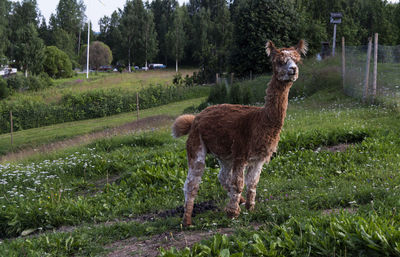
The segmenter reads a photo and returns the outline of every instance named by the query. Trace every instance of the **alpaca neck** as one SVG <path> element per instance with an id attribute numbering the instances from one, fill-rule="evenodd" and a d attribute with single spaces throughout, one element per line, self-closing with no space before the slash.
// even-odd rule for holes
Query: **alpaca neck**
<path id="1" fill-rule="evenodd" d="M 263 110 L 264 113 L 268 123 L 273 124 L 277 127 L 282 128 L 286 114 L 288 103 L 288 97 L 290 88 L 293 82 L 285 82 L 279 81 L 273 76 L 270 82 L 266 91 L 265 104 Z"/>

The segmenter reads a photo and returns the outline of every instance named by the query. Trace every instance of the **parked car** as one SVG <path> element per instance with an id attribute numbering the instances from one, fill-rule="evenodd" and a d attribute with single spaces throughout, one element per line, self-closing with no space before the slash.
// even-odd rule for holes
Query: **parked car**
<path id="1" fill-rule="evenodd" d="M 140 69 L 147 71 L 149 68 L 145 66 Z"/>
<path id="2" fill-rule="evenodd" d="M 151 64 L 149 65 L 149 69 L 165 69 L 166 67 L 167 66 L 163 64 L 159 64 L 155 63 L 157 64 Z"/>
<path id="3" fill-rule="evenodd" d="M 6 77 L 17 74 L 17 69 L 15 68 L 11 68 L 7 66 L 6 66 L 0 70 L 0 76 L 5 77 Z"/>
<path id="4" fill-rule="evenodd" d="M 105 66 L 100 66 L 98 70 L 99 71 L 112 71 L 112 69 L 113 69 L 111 65 L 103 65 Z"/>

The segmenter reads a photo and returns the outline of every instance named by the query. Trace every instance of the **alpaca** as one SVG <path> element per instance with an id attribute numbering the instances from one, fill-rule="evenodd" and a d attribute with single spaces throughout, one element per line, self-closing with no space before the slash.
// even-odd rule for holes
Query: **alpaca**
<path id="1" fill-rule="evenodd" d="M 254 210 L 256 190 L 263 164 L 268 163 L 272 154 L 276 152 L 287 109 L 289 91 L 293 83 L 298 77 L 298 69 L 297 65 L 301 60 L 301 54 L 305 55 L 307 51 L 307 43 L 301 39 L 295 47 L 278 49 L 270 40 L 266 45 L 266 53 L 271 59 L 273 66 L 273 75 L 266 91 L 265 105 L 260 107 L 226 104 L 211 106 L 196 115 L 181 115 L 175 121 L 172 127 L 172 133 L 175 138 L 188 134 L 187 145 L 188 173 L 184 188 L 185 201 L 183 222 L 185 226 L 191 225 L 191 219 L 194 203 L 205 166 L 206 153 L 210 153 L 217 158 L 221 168 L 218 178 L 223 187 L 227 192 L 230 199 L 225 209 L 228 216 L 232 218 L 238 217 L 240 213 L 240 204 L 245 202 L 247 210 Z M 241 196 L 245 183 L 247 192 L 246 200 Z"/>

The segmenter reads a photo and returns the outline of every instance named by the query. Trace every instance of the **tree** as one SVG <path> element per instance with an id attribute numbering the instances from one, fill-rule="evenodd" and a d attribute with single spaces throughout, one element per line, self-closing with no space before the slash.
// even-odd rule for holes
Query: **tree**
<path id="1" fill-rule="evenodd" d="M 144 34 L 144 41 L 145 61 L 145 67 L 148 67 L 148 63 L 147 65 L 148 60 L 152 60 L 157 54 L 158 50 L 156 34 L 154 22 L 154 18 L 153 14 L 151 10 L 146 10 L 146 18 Z"/>
<path id="2" fill-rule="evenodd" d="M 99 23 L 100 29 L 100 33 L 98 37 L 98 40 L 103 42 L 111 48 L 113 55 L 113 63 L 117 64 L 121 62 L 124 58 L 126 54 L 121 50 L 122 35 L 119 27 L 121 19 L 121 12 L 114 11 L 109 18 L 107 15 L 100 19 Z"/>
<path id="3" fill-rule="evenodd" d="M 178 72 L 178 61 L 182 59 L 184 54 L 184 51 L 186 43 L 186 35 L 184 29 L 184 13 L 183 8 L 185 7 L 181 7 L 176 9 L 173 20 L 172 25 L 169 30 L 166 36 L 166 40 L 168 48 L 169 55 L 173 58 L 175 58 L 176 64 L 176 72 Z"/>
<path id="4" fill-rule="evenodd" d="M 43 40 L 38 37 L 38 33 L 34 24 L 30 23 L 16 31 L 15 52 L 15 59 L 24 72 L 26 77 L 28 76 L 28 71 L 34 74 L 38 74 L 42 71 L 42 67 L 44 52 L 44 47 Z"/>
<path id="5" fill-rule="evenodd" d="M 107 65 L 111 64 L 112 60 L 112 53 L 110 49 L 107 45 L 102 42 L 98 41 L 95 41 L 90 44 L 89 63 L 90 67 L 95 69 L 97 70 L 101 67 L 99 66 Z M 86 65 L 87 55 L 86 47 L 83 48 L 83 53 L 81 59 L 81 63 Z"/>
<path id="6" fill-rule="evenodd" d="M 82 29 L 83 27 L 85 16 L 84 11 L 85 13 L 86 7 L 82 0 L 60 0 L 57 6 L 56 10 L 56 14 L 54 17 L 52 26 L 55 28 L 61 29 L 65 31 L 69 34 L 72 39 L 74 43 L 74 54 L 78 52 L 81 42 L 80 43 Z"/>
<path id="7" fill-rule="evenodd" d="M 44 56 L 44 60 L 43 64 L 44 72 L 46 72 L 50 77 L 55 78 L 65 78 L 72 77 L 73 73 L 72 72 L 72 65 L 70 60 L 67 54 L 55 46 L 49 46 L 45 48 Z"/>
<path id="8" fill-rule="evenodd" d="M 295 10 L 291 0 L 254 0 L 252 1 L 236 0 L 232 17 L 234 22 L 233 47 L 231 59 L 230 63 L 233 71 L 239 76 L 243 76 L 250 73 L 251 70 L 254 74 L 259 74 L 272 69 L 270 63 L 265 51 L 265 43 L 269 40 L 273 41 L 278 46 L 285 46 L 297 43 L 300 29 L 299 24 L 300 18 L 298 12 Z"/>
<path id="9" fill-rule="evenodd" d="M 8 35 L 7 31 L 8 23 L 8 18 L 10 3 L 6 0 L 0 0 L 0 38 L 3 40 L 0 40 L 0 65 L 5 63 L 6 61 L 5 52 L 8 46 Z"/>

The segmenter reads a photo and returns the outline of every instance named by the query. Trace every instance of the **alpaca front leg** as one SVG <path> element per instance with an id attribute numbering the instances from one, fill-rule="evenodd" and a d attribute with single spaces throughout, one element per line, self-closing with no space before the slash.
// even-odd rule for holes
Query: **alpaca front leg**
<path id="1" fill-rule="evenodd" d="M 256 189 L 260 176 L 264 162 L 264 161 L 255 163 L 249 165 L 245 179 L 245 182 L 247 190 L 246 208 L 249 210 L 253 210 L 255 205 Z"/>
<path id="2" fill-rule="evenodd" d="M 228 192 L 230 200 L 225 210 L 226 210 L 228 217 L 234 218 L 239 216 L 240 212 L 240 207 L 239 205 L 244 185 L 243 181 L 244 171 L 245 166 L 242 163 L 238 165 L 234 165 L 234 167 L 232 172 L 231 181 L 229 187 L 229 192 Z"/>
<path id="3" fill-rule="evenodd" d="M 201 145 L 196 153 L 192 155 L 189 151 L 188 154 L 188 163 L 189 169 L 187 177 L 184 186 L 185 203 L 184 210 L 183 225 L 188 226 L 192 224 L 191 219 L 194 205 L 194 201 L 199 189 L 199 186 L 201 182 L 201 177 L 204 171 L 205 165 L 206 150 L 204 146 L 205 145 Z"/>
<path id="4" fill-rule="evenodd" d="M 218 177 L 219 181 L 222 186 L 228 193 L 229 195 L 231 179 L 232 175 L 232 166 L 233 166 L 232 162 L 224 160 L 225 161 L 218 159 L 219 164 L 221 168 L 220 173 L 219 171 Z M 245 203 L 245 199 L 241 196 L 240 198 L 240 202 L 239 204 Z"/>

